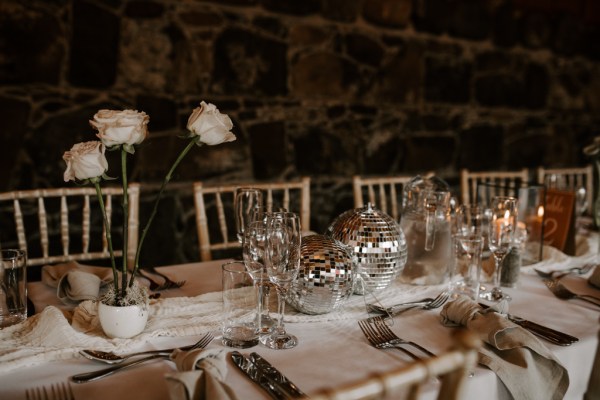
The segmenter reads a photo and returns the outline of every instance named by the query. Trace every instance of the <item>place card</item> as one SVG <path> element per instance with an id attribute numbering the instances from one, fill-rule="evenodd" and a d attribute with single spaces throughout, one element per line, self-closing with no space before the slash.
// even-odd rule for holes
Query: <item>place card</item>
<path id="1" fill-rule="evenodd" d="M 575 196 L 574 192 L 554 189 L 547 189 L 544 208 L 542 232 L 545 244 L 556 248 L 568 255 L 575 255 Z"/>

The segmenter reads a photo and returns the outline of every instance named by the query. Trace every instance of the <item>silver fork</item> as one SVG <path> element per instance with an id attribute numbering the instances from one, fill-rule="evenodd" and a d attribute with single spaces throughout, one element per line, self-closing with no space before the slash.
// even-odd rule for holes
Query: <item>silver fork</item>
<path id="1" fill-rule="evenodd" d="M 172 353 L 161 353 L 155 354 L 134 361 L 126 364 L 120 364 L 101 370 L 75 375 L 70 378 L 76 383 L 82 383 L 96 380 L 113 374 L 121 370 L 126 369 L 150 360 L 161 358 L 171 359 Z M 206 347 L 214 338 L 213 334 L 209 332 L 199 341 L 196 344 L 191 350 L 202 349 Z"/>
<path id="2" fill-rule="evenodd" d="M 400 304 L 385 308 L 372 304 L 368 304 L 369 311 L 376 312 L 384 314 L 386 318 L 392 317 L 400 314 L 408 310 L 415 308 L 420 308 L 426 310 L 434 309 L 440 307 L 447 302 L 450 297 L 450 292 L 444 291 L 430 301 L 424 302 L 420 302 L 408 303 Z M 371 317 L 368 319 L 374 319 L 379 317 Z"/>
<path id="3" fill-rule="evenodd" d="M 389 328 L 382 317 L 380 317 L 373 320 L 376 328 L 388 342 L 393 345 L 398 345 L 405 344 L 410 345 L 418 349 L 424 353 L 431 357 L 435 357 L 435 354 L 425 348 L 417 343 L 400 338 Z"/>
<path id="4" fill-rule="evenodd" d="M 534 269 L 539 276 L 543 278 L 549 278 L 558 279 L 571 273 L 576 273 L 580 275 L 586 274 L 597 265 L 594 263 L 587 263 L 580 266 L 566 269 L 562 270 L 557 270 L 545 271 L 535 268 Z"/>
<path id="5" fill-rule="evenodd" d="M 600 298 L 593 296 L 585 294 L 577 294 L 571 291 L 558 280 L 544 280 L 545 284 L 554 295 L 558 298 L 567 300 L 568 299 L 577 298 L 588 302 L 597 306 L 600 306 Z"/>
<path id="6" fill-rule="evenodd" d="M 186 282 L 186 280 L 174 281 L 165 275 L 156 270 L 154 267 L 151 267 L 149 272 L 141 268 L 138 269 L 139 274 L 144 277 L 150 281 L 150 291 L 159 291 L 182 287 Z M 160 276 L 164 281 L 162 284 L 155 281 L 149 274 L 150 273 Z"/>
<path id="7" fill-rule="evenodd" d="M 372 323 L 367 320 L 359 320 L 358 323 L 365 336 L 370 343 L 370 344 L 379 349 L 395 348 L 401 350 L 415 360 L 421 360 L 421 358 L 415 354 L 404 348 L 399 345 L 393 345 L 386 341 L 379 331 L 374 327 Z"/>
<path id="8" fill-rule="evenodd" d="M 62 383 L 53 384 L 48 388 L 44 386 L 26 389 L 25 395 L 27 400 L 74 400 L 74 396 L 71 388 L 68 383 L 60 382 Z"/>

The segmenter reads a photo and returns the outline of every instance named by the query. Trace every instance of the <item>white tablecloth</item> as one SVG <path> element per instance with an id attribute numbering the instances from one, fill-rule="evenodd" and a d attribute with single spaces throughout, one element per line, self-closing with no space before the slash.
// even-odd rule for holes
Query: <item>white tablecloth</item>
<path id="1" fill-rule="evenodd" d="M 394 349 L 380 351 L 369 345 L 353 318 L 326 322 L 287 323 L 287 329 L 299 337 L 300 343 L 296 348 L 288 350 L 272 350 L 259 346 L 242 351 L 256 351 L 272 363 L 309 395 L 322 388 L 331 387 L 368 377 L 373 371 L 383 371 L 411 361 L 401 352 Z M 578 300 L 565 301 L 555 298 L 529 268 L 524 268 L 517 289 L 505 289 L 513 298 L 510 307 L 511 313 L 563 331 L 579 338 L 579 342 L 567 347 L 555 346 L 545 342 L 569 372 L 570 384 L 565 399 L 581 399 L 586 388 L 598 342 L 599 308 Z M 168 398 L 163 374 L 174 371 L 173 363 L 163 360 L 149 363 L 98 381 L 82 384 L 71 384 L 76 399 L 123 399 L 138 398 L 147 400 Z M 64 381 L 72 374 L 96 370 L 105 366 L 83 359 L 44 363 L 0 376 L 0 399 L 25 399 L 25 388 Z M 393 329 L 399 336 L 416 341 L 436 353 L 442 353 L 450 344 L 450 329 L 439 324 L 439 310 L 411 311 L 395 318 Z M 163 296 L 191 296 L 220 290 L 221 279 L 220 270 L 221 261 L 165 267 L 161 270 L 175 280 L 186 279 L 187 283 L 181 288 L 163 292 Z M 503 399 L 510 397 L 493 372 L 478 367 L 474 376 L 468 380 L 468 398 Z M 267 399 L 267 395 L 230 363 L 227 381 L 242 399 Z M 54 291 L 41 283 L 29 283 L 29 295 L 36 305 L 37 312 L 47 305 L 58 305 Z M 161 348 L 192 343 L 199 337 L 156 338 L 142 348 Z M 568 285 L 583 291 L 593 291 L 581 277 L 567 277 Z M 586 257 L 568 258 L 569 262 L 582 262 Z M 214 340 L 209 347 L 222 347 L 220 340 Z"/>

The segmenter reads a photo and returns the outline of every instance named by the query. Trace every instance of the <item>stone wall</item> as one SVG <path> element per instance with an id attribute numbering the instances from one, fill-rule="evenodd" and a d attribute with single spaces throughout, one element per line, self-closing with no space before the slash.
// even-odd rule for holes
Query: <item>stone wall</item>
<path id="1" fill-rule="evenodd" d="M 177 136 L 184 132 L 188 115 L 201 100 L 214 103 L 234 120 L 237 142 L 194 150 L 181 166 L 158 215 L 157 228 L 147 246 L 146 261 L 157 265 L 198 259 L 191 187 L 192 181 L 222 182 L 289 179 L 304 175 L 312 177 L 312 229 L 322 232 L 335 216 L 352 206 L 350 181 L 353 174 L 372 175 L 405 174 L 433 171 L 457 188 L 460 167 L 480 170 L 548 166 L 572 166 L 587 163 L 580 150 L 600 129 L 600 6 L 593 0 L 200 0 L 121 1 L 117 0 L 3 0 L 0 4 L 0 190 L 64 186 L 62 153 L 77 142 L 94 139 L 88 121 L 99 108 L 133 108 L 149 113 L 151 139 L 133 158 L 130 179 L 144 183 L 143 216 L 156 186 L 183 143 Z"/>

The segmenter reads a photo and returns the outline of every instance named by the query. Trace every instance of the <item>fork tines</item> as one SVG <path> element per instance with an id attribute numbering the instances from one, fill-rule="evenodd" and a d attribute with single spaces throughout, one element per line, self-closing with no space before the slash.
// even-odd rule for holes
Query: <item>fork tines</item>
<path id="1" fill-rule="evenodd" d="M 26 390 L 25 395 L 27 400 L 74 400 L 74 396 L 71 388 L 69 384 L 63 382 L 61 383 L 53 384 L 48 388 L 44 386 L 31 388 Z"/>
<path id="2" fill-rule="evenodd" d="M 421 358 L 408 350 L 402 347 L 395 345 L 390 344 L 382 335 L 373 325 L 369 320 L 359 320 L 358 323 L 365 336 L 371 345 L 379 349 L 395 348 L 402 351 L 408 355 L 415 360 L 420 360 Z"/>
<path id="3" fill-rule="evenodd" d="M 139 274 L 150 281 L 150 291 L 159 291 L 182 287 L 186 282 L 185 280 L 178 281 L 174 281 L 169 278 L 165 275 L 153 269 L 152 271 L 148 271 L 140 268 L 138 270 Z M 155 274 L 161 277 L 165 281 L 160 283 L 154 280 L 149 274 Z"/>

